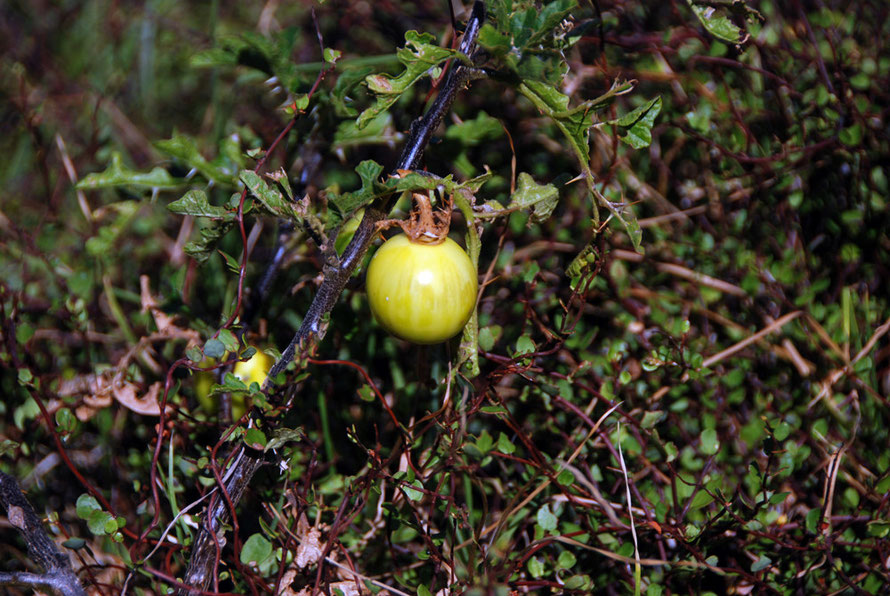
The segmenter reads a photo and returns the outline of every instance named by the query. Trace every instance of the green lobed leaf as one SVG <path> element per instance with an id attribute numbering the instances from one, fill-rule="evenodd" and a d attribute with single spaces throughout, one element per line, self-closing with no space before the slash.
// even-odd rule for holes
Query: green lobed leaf
<path id="1" fill-rule="evenodd" d="M 342 220 L 355 211 L 382 197 L 391 195 L 395 193 L 425 191 L 441 188 L 447 194 L 454 195 L 459 204 L 458 192 L 475 193 L 492 175 L 490 171 L 464 182 L 456 182 L 452 175 L 442 178 L 427 176 L 414 172 L 410 172 L 399 177 L 391 176 L 384 182 L 378 181 L 384 167 L 372 160 L 365 160 L 355 170 L 360 177 L 362 186 L 359 190 L 330 196 L 330 202 L 336 208 L 329 210 L 329 225 L 338 225 Z"/>
<path id="2" fill-rule="evenodd" d="M 594 265 L 599 258 L 596 246 L 593 239 L 585 247 L 572 261 L 566 269 L 566 276 L 572 280 L 572 290 L 576 289 L 576 281 Z"/>
<path id="3" fill-rule="evenodd" d="M 338 224 L 356 210 L 370 203 L 377 198 L 389 193 L 378 180 L 383 171 L 383 166 L 372 160 L 364 160 L 354 169 L 361 179 L 361 189 L 336 195 L 332 195 L 330 201 L 334 209 L 329 210 L 329 224 Z"/>
<path id="4" fill-rule="evenodd" d="M 530 557 L 527 563 L 527 568 L 532 577 L 537 578 L 542 578 L 545 572 L 544 562 L 536 557 Z"/>
<path id="5" fill-rule="evenodd" d="M 104 172 L 88 174 L 75 185 L 77 189 L 88 189 L 111 188 L 124 186 L 141 188 L 160 189 L 169 189 L 178 188 L 186 184 L 186 180 L 172 177 L 164 168 L 156 167 L 147 173 L 135 171 L 123 166 L 121 154 L 114 151 L 111 159 L 111 163 Z"/>
<path id="6" fill-rule="evenodd" d="M 754 574 L 768 568 L 772 563 L 771 559 L 765 555 L 761 555 L 751 566 L 751 570 Z"/>
<path id="7" fill-rule="evenodd" d="M 375 104 L 362 112 L 355 124 L 361 129 L 382 112 L 388 109 L 409 89 L 421 78 L 430 74 L 432 69 L 447 60 L 453 58 L 468 60 L 460 52 L 438 46 L 433 35 L 410 30 L 405 35 L 406 45 L 397 51 L 398 60 L 405 66 L 405 70 L 394 78 L 383 74 L 368 75 L 365 80 L 368 87 L 377 97 Z"/>
<path id="8" fill-rule="evenodd" d="M 242 170 L 238 177 L 253 197 L 257 198 L 262 206 L 273 216 L 292 221 L 301 222 L 303 218 L 295 210 L 292 202 L 277 188 L 270 186 L 255 170 Z M 286 190 L 291 191 L 285 175 L 283 179 L 280 175 L 276 177 Z"/>
<path id="9" fill-rule="evenodd" d="M 624 202 L 613 202 L 606 199 L 595 187 L 593 174 L 589 167 L 589 118 L 594 111 L 604 108 L 619 95 L 629 92 L 633 88 L 630 83 L 616 81 L 608 92 L 597 98 L 583 103 L 569 110 L 569 98 L 550 85 L 535 81 L 525 81 L 519 85 L 519 91 L 525 96 L 545 115 L 551 118 L 569 142 L 584 175 L 590 193 L 595 197 L 597 204 L 604 206 L 624 225 L 634 247 L 638 252 L 642 252 L 642 232 L 635 215 Z M 598 224 L 598 216 L 594 216 L 594 222 Z"/>
<path id="10" fill-rule="evenodd" d="M 554 30 L 577 5 L 576 0 L 556 0 L 541 7 L 533 6 L 527 9 L 528 21 L 533 27 L 520 33 L 524 35 L 530 33 L 522 46 L 526 47 L 541 43 L 547 36 L 552 34 Z"/>
<path id="11" fill-rule="evenodd" d="M 216 244 L 231 228 L 234 224 L 234 215 L 231 219 L 225 220 L 210 220 L 208 224 L 203 226 L 200 230 L 200 239 L 188 242 L 184 247 L 185 253 L 196 260 L 200 264 L 205 263 L 213 252 L 213 248 Z"/>
<path id="12" fill-rule="evenodd" d="M 446 130 L 445 135 L 446 139 L 458 141 L 465 146 L 474 146 L 484 141 L 488 141 L 499 137 L 504 134 L 504 130 L 499 121 L 481 110 L 473 120 L 466 120 L 460 123 L 449 126 Z"/>
<path id="13" fill-rule="evenodd" d="M 204 355 L 208 358 L 218 359 L 223 357 L 226 352 L 226 348 L 223 342 L 215 338 L 211 338 L 205 343 L 204 350 Z"/>
<path id="14" fill-rule="evenodd" d="M 407 498 L 412 501 L 419 501 L 423 498 L 424 494 L 421 490 L 415 490 L 424 488 L 420 480 L 415 479 L 409 484 L 402 484 L 400 488 L 404 491 Z"/>
<path id="15" fill-rule="evenodd" d="M 99 510 L 100 511 L 94 511 L 87 516 L 86 520 L 90 532 L 97 536 L 102 536 L 113 532 L 117 530 L 117 523 L 113 516 L 107 512 Z"/>
<path id="16" fill-rule="evenodd" d="M 384 145 L 392 147 L 403 140 L 404 134 L 394 128 L 392 115 L 388 112 L 382 112 L 372 119 L 366 126 L 359 128 L 354 120 L 345 120 L 338 125 L 331 148 L 341 159 L 345 159 L 345 150 L 354 147 L 373 145 Z"/>
<path id="17" fill-rule="evenodd" d="M 269 451 L 280 448 L 288 443 L 296 443 L 303 440 L 305 438 L 305 434 L 300 426 L 292 429 L 288 428 L 278 428 L 273 431 L 273 436 L 266 445 L 265 450 Z"/>
<path id="18" fill-rule="evenodd" d="M 359 83 L 360 83 L 373 72 L 373 68 L 369 67 L 359 67 L 346 70 L 339 75 L 330 95 L 331 102 L 334 107 L 335 113 L 338 117 L 353 118 L 359 113 L 353 105 L 353 101 L 349 96 Z"/>
<path id="19" fill-rule="evenodd" d="M 567 550 L 560 553 L 557 560 L 557 567 L 563 569 L 570 569 L 574 567 L 577 562 L 576 556 L 570 551 Z"/>
<path id="20" fill-rule="evenodd" d="M 504 433 L 500 431 L 498 439 L 497 444 L 498 451 L 509 455 L 515 452 L 515 445 L 510 441 L 508 436 Z"/>
<path id="21" fill-rule="evenodd" d="M 627 128 L 627 132 L 619 138 L 624 142 L 636 149 L 648 147 L 651 143 L 651 129 L 657 116 L 661 112 L 662 102 L 660 96 L 637 108 L 618 120 L 617 124 L 622 127 Z"/>
<path id="22" fill-rule="evenodd" d="M 512 46 L 510 37 L 496 29 L 493 25 L 486 23 L 480 29 L 477 39 L 477 44 L 485 49 L 491 54 L 495 56 L 502 56 L 506 54 L 510 51 Z"/>
<path id="23" fill-rule="evenodd" d="M 517 187 L 511 198 L 508 209 L 530 209 L 530 221 L 541 223 L 549 218 L 557 204 L 559 196 L 558 190 L 551 184 L 538 185 L 529 174 L 522 172 L 517 179 Z"/>
<path id="24" fill-rule="evenodd" d="M 168 204 L 167 209 L 174 213 L 199 217 L 204 217 L 226 221 L 233 221 L 236 215 L 224 207 L 212 205 L 208 202 L 207 194 L 202 190 L 190 190 L 179 199 Z"/>
<path id="25" fill-rule="evenodd" d="M 725 10 L 717 7 L 713 2 L 701 3 L 697 3 L 693 0 L 687 0 L 687 3 L 701 23 L 710 34 L 720 39 L 736 45 L 741 41 L 741 29 L 734 24 L 727 18 Z"/>
<path id="26" fill-rule="evenodd" d="M 234 186 L 236 181 L 235 172 L 231 167 L 215 162 L 210 162 L 203 157 L 193 139 L 175 132 L 173 138 L 156 142 L 155 146 L 168 155 L 179 160 L 202 175 L 206 180 L 229 186 Z"/>

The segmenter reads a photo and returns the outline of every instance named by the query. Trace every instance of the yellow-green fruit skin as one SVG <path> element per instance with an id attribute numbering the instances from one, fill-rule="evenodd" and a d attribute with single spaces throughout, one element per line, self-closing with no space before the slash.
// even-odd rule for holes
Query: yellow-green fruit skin
<path id="1" fill-rule="evenodd" d="M 412 241 L 403 233 L 387 240 L 377 251 L 368 268 L 366 284 L 370 308 L 378 323 L 395 336 L 417 344 L 433 344 L 442 342 L 459 333 L 470 317 L 475 306 L 478 284 L 476 271 L 466 252 L 450 238 L 439 244 L 426 244 Z"/>
<path id="2" fill-rule="evenodd" d="M 269 371 L 274 363 L 274 359 L 262 352 L 257 351 L 248 361 L 235 363 L 232 373 L 248 386 L 253 382 L 258 383 L 261 387 Z M 216 382 L 215 376 L 209 372 L 198 372 L 195 379 L 195 391 L 199 403 L 206 412 L 216 414 L 219 409 L 218 397 L 211 397 L 209 393 L 211 388 Z M 246 413 L 248 405 L 244 394 L 234 394 L 231 401 L 232 418 L 237 421 Z M 211 359 L 201 362 L 202 366 L 210 366 L 216 362 Z"/>
<path id="3" fill-rule="evenodd" d="M 236 363 L 233 369 L 233 374 L 248 386 L 254 382 L 262 386 L 267 376 L 268 372 L 274 364 L 273 358 L 258 350 L 251 358 L 244 362 L 240 362 Z"/>

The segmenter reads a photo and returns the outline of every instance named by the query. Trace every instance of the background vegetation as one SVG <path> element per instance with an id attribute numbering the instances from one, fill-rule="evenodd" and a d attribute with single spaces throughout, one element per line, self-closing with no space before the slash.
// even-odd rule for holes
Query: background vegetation
<path id="1" fill-rule="evenodd" d="M 183 578 L 206 501 L 236 444 L 259 447 L 269 462 L 252 481 L 219 554 L 217 591 L 241 593 L 523 593 L 876 593 L 887 590 L 890 548 L 890 341 L 890 223 L 886 164 L 890 162 L 890 7 L 884 2 L 552 2 L 488 2 L 490 28 L 479 35 L 489 69 L 461 93 L 425 152 L 423 168 L 459 183 L 491 172 L 475 193 L 476 206 L 510 210 L 493 219 L 476 212 L 481 237 L 478 335 L 460 341 L 422 349 L 387 336 L 370 317 L 360 271 L 345 287 L 318 348 L 283 375 L 287 388 L 266 399 L 253 390 L 253 427 L 201 406 L 197 394 L 221 381 L 223 405 L 251 391 L 224 376 L 229 363 L 202 377 L 188 369 L 211 366 L 195 347 L 218 357 L 244 340 L 277 355 L 295 335 L 323 278 L 325 234 L 340 229 L 339 250 L 349 240 L 351 212 L 377 191 L 371 180 L 394 166 L 410 125 L 435 93 L 436 70 L 382 106 L 364 81 L 372 73 L 402 73 L 398 48 L 450 48 L 454 38 L 448 2 L 221 3 L 11 2 L 0 6 L 0 267 L 2 310 L 0 469 L 16 478 L 72 559 L 81 581 L 98 594 L 163 592 Z M 16 530 L 0 528 L 0 572 L 35 569 Z M 552 86 L 587 111 L 567 113 L 520 91 L 529 80 Z M 264 158 L 262 173 L 284 170 L 286 179 L 256 183 L 246 201 L 243 234 L 233 222 L 246 176 Z M 586 164 L 625 225 L 577 179 Z M 622 80 L 635 84 L 600 107 L 588 105 Z M 169 377 L 168 409 L 160 429 L 157 402 Z M 452 236 L 459 239 L 472 227 L 457 214 Z M 432 34 L 411 47 L 409 30 Z M 590 160 L 577 159 L 579 134 Z M 262 283 L 273 262 L 278 274 Z"/>

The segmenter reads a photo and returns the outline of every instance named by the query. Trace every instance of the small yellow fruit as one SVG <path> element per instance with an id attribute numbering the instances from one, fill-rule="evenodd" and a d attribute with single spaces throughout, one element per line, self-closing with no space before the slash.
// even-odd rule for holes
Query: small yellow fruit
<path id="1" fill-rule="evenodd" d="M 396 336 L 417 344 L 431 344 L 443 342 L 461 331 L 473 312 L 478 286 L 476 270 L 466 252 L 455 242 L 449 238 L 438 244 L 411 241 L 405 234 L 399 234 L 386 241 L 377 251 L 368 268 L 366 287 L 371 310 L 379 324 Z"/>
<path id="2" fill-rule="evenodd" d="M 249 386 L 253 381 L 262 386 L 275 359 L 258 350 L 248 361 L 236 363 L 232 371 L 233 375 Z M 195 375 L 195 392 L 199 403 L 206 412 L 214 414 L 219 411 L 218 397 L 209 395 L 211 389 L 216 383 L 216 378 L 212 372 L 200 372 Z M 246 413 L 248 406 L 245 393 L 237 393 L 232 396 L 231 404 L 233 420 L 238 420 Z M 200 364 L 205 367 L 214 364 L 214 360 L 206 360 Z"/>
<path id="3" fill-rule="evenodd" d="M 233 370 L 233 374 L 248 386 L 254 382 L 262 386 L 267 376 L 269 371 L 274 364 L 274 359 L 258 349 L 255 354 L 247 361 L 236 363 Z"/>

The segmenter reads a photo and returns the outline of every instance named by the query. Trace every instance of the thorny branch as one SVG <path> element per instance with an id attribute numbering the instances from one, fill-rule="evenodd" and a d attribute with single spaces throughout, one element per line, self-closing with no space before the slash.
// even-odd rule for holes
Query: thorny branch
<path id="1" fill-rule="evenodd" d="M 376 224 L 385 218 L 395 202 L 396 196 L 390 196 L 377 205 L 368 207 L 356 232 L 341 257 L 329 256 L 323 268 L 324 279 L 298 331 L 269 373 L 268 379 L 273 379 L 300 355 L 309 356 L 326 333 L 326 320 L 355 269 L 361 261 L 377 234 Z M 472 79 L 479 76 L 478 72 L 461 64 L 454 63 L 438 95 L 427 112 L 412 124 L 408 140 L 396 166 L 393 171 L 415 169 L 432 135 L 450 108 L 459 90 Z M 180 590 L 180 594 L 193 594 L 207 589 L 215 575 L 224 524 L 230 514 L 226 500 L 215 498 L 209 506 L 196 539 L 184 583 L 193 586 L 193 590 Z M 224 487 L 232 507 L 236 506 L 255 473 L 263 463 L 262 454 L 240 447 L 234 463 L 226 474 Z M 459 50 L 468 56 L 473 57 L 476 39 L 485 17 L 484 1 L 478 0 L 474 4 Z M 270 390 L 269 381 L 263 389 Z"/>

